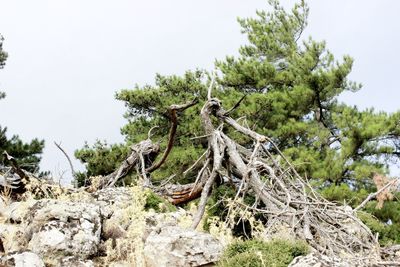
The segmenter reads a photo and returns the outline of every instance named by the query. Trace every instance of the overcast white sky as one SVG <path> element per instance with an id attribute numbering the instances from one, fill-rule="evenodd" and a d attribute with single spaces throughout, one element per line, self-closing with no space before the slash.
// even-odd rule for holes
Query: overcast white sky
<path id="1" fill-rule="evenodd" d="M 82 147 L 85 141 L 92 143 L 98 138 L 112 143 L 123 141 L 119 129 L 125 122 L 122 116 L 125 110 L 123 104 L 114 100 L 114 92 L 124 88 L 133 88 L 134 84 L 153 83 L 154 73 L 169 74 L 180 74 L 189 69 L 202 68 L 211 69 L 215 59 L 220 59 L 227 55 L 236 55 L 238 47 L 245 42 L 235 18 L 253 16 L 256 9 L 267 8 L 267 0 L 204 0 L 200 1 L 178 0 L 149 0 L 145 1 L 123 0 L 114 1 L 96 0 L 0 0 L 0 32 L 6 39 L 3 47 L 10 54 L 6 67 L 0 71 L 0 90 L 7 93 L 6 99 L 0 101 L 0 125 L 7 126 L 9 134 L 18 134 L 27 141 L 35 137 L 45 138 L 46 145 L 41 166 L 43 170 L 51 170 L 56 176 L 69 167 L 64 157 L 52 143 L 61 141 L 65 150 L 72 156 L 75 149 Z M 307 35 L 311 35 L 317 40 L 326 40 L 329 48 L 337 57 L 347 53 L 355 58 L 354 70 L 351 76 L 353 80 L 363 83 L 364 87 L 359 93 L 343 95 L 342 100 L 362 107 L 373 107 L 390 112 L 397 111 L 400 97 L 398 82 L 400 55 L 397 48 L 400 41 L 400 1 L 388 0 L 313 0 L 309 2 L 311 11 Z M 284 0 L 285 5 L 291 5 L 296 1 Z M 81 165 L 75 160 L 76 169 L 82 169 Z M 70 172 L 63 176 L 68 179 Z"/>

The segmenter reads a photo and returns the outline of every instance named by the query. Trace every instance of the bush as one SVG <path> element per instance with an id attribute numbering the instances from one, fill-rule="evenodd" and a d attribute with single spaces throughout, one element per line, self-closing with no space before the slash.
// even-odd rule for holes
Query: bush
<path id="1" fill-rule="evenodd" d="M 146 192 L 146 197 L 145 210 L 153 209 L 157 212 L 169 212 L 176 211 L 176 207 L 160 196 L 149 190 L 147 191 Z"/>
<path id="2" fill-rule="evenodd" d="M 305 242 L 299 241 L 279 240 L 275 240 L 268 242 L 257 240 L 248 240 L 246 241 L 239 241 L 232 244 L 227 247 L 221 260 L 218 265 L 220 267 L 262 267 L 267 266 L 276 267 L 287 266 L 296 256 L 306 255 L 309 251 L 309 247 Z"/>
<path id="3" fill-rule="evenodd" d="M 382 245 L 400 244 L 400 202 L 396 200 L 400 199 L 400 193 L 395 192 L 393 201 L 386 201 L 381 209 L 376 209 L 377 201 L 371 201 L 363 208 L 363 212 L 359 212 L 358 216 L 371 230 L 374 234 L 379 233 L 379 243 Z M 362 202 L 368 195 L 368 191 L 365 189 L 354 190 L 348 184 L 341 184 L 339 185 L 331 185 L 322 189 L 320 192 L 322 196 L 331 201 L 342 203 L 344 202 L 354 208 Z M 390 220 L 392 224 L 386 224 Z M 372 191 L 376 191 L 375 187 Z"/>
<path id="4" fill-rule="evenodd" d="M 371 214 L 366 212 L 359 212 L 357 215 L 363 223 L 369 227 L 374 234 L 378 233 L 379 235 L 379 243 L 383 246 L 391 245 L 400 243 L 400 224 L 396 223 L 394 223 L 391 225 L 387 225 L 383 223 Z"/>

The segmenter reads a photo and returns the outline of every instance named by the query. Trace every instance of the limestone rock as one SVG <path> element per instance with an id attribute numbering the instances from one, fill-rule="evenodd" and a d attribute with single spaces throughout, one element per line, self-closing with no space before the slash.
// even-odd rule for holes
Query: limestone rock
<path id="1" fill-rule="evenodd" d="M 108 188 L 97 191 L 92 194 L 96 204 L 100 207 L 101 211 L 101 216 L 106 219 L 111 217 L 115 210 L 123 209 L 130 205 L 132 200 L 132 193 L 129 188 L 121 187 L 115 188 Z"/>
<path id="2" fill-rule="evenodd" d="M 37 201 L 33 199 L 28 199 L 30 200 L 19 202 L 13 202 L 4 208 L 2 213 L 5 218 L 8 222 L 15 223 L 21 223 L 23 219 L 32 207 Z"/>
<path id="3" fill-rule="evenodd" d="M 361 265 L 354 261 L 351 264 L 342 259 L 338 258 L 331 258 L 324 255 L 316 255 L 313 253 L 303 256 L 296 257 L 289 265 L 288 267 L 329 267 L 333 266 L 338 267 L 342 267 L 363 266 L 371 266 L 368 264 L 364 265 L 364 263 Z"/>
<path id="4" fill-rule="evenodd" d="M 29 241 L 28 248 L 34 252 L 42 256 L 54 257 L 55 254 L 59 257 L 72 255 L 77 256 L 83 259 L 95 254 L 97 251 L 97 247 L 100 242 L 101 223 L 99 206 L 87 203 L 82 203 L 54 200 L 39 200 L 31 209 L 24 220 L 26 228 L 27 237 Z"/>
<path id="5" fill-rule="evenodd" d="M 26 237 L 24 229 L 25 228 L 20 225 L 10 224 L 0 224 L 0 239 L 2 250 L 6 253 L 10 253 L 23 250 L 26 246 L 28 242 L 27 238 Z"/>
<path id="6" fill-rule="evenodd" d="M 61 259 L 58 266 L 61 267 L 94 267 L 92 260 L 82 260 L 76 257 L 72 256 L 68 257 Z"/>
<path id="7" fill-rule="evenodd" d="M 300 256 L 295 258 L 289 265 L 289 267 L 325 267 L 325 265 L 322 265 L 322 264 L 318 258 L 313 254 L 309 254 L 305 256 Z"/>
<path id="8" fill-rule="evenodd" d="M 184 266 L 199 266 L 213 263 L 218 261 L 222 252 L 223 248 L 221 244 L 209 234 L 199 232 L 192 230 L 182 228 L 178 226 L 167 226 L 161 226 L 149 235 L 145 243 L 144 253 L 146 262 L 146 266 L 151 267 Z"/>
<path id="9" fill-rule="evenodd" d="M 152 232 L 160 226 L 163 225 L 178 226 L 179 222 L 180 224 L 181 219 L 186 217 L 189 215 L 187 211 L 183 209 L 179 208 L 177 211 L 173 212 L 166 213 L 162 213 L 150 212 L 146 214 L 145 221 L 145 230 L 143 234 L 143 240 L 145 241 L 150 234 Z"/>
<path id="10" fill-rule="evenodd" d="M 37 254 L 30 252 L 23 252 L 21 253 L 17 253 L 8 255 L 1 257 L 0 258 L 0 264 L 1 266 L 14 267 L 44 267 L 45 265 L 43 261 Z"/>

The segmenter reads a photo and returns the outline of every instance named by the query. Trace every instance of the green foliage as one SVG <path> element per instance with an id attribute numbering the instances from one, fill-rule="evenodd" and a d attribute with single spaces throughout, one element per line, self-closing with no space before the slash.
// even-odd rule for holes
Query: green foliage
<path id="1" fill-rule="evenodd" d="M 353 208 L 357 206 L 359 204 L 367 197 L 369 193 L 366 189 L 355 190 L 350 188 L 351 187 L 347 184 L 343 183 L 339 185 L 336 185 L 332 184 L 328 186 L 323 188 L 320 192 L 325 199 L 342 204 L 346 204 L 352 206 Z"/>
<path id="2" fill-rule="evenodd" d="M 365 212 L 360 212 L 359 211 L 358 216 L 362 221 L 364 223 L 369 227 L 374 234 L 378 234 L 379 236 L 379 242 L 382 246 L 386 246 L 400 243 L 400 224 L 398 221 L 393 223 L 393 224 L 388 225 L 384 223 L 372 214 Z"/>
<path id="3" fill-rule="evenodd" d="M 33 139 L 30 143 L 25 143 L 20 139 L 18 135 L 14 135 L 10 138 L 7 138 L 6 134 L 7 128 L 2 128 L 0 125 L 0 156 L 5 151 L 16 159 L 18 164 L 23 168 L 28 171 L 35 173 L 39 171 L 39 165 L 44 146 L 44 140 Z"/>
<path id="4" fill-rule="evenodd" d="M 308 7 L 304 1 L 300 1 L 291 11 L 287 11 L 276 1 L 271 0 L 272 12 L 258 11 L 256 18 L 238 19 L 243 33 L 247 35 L 249 43 L 239 49 L 240 57 L 228 57 L 224 60 L 217 61 L 216 65 L 222 75 L 218 80 L 219 85 L 213 93 L 223 100 L 224 107 L 229 108 L 244 94 L 249 95 L 232 116 L 246 116 L 247 124 L 255 130 L 272 138 L 281 150 L 293 161 L 299 172 L 309 178 L 336 184 L 352 182 L 362 185 L 370 180 L 372 172 L 387 172 L 386 158 L 397 158 L 400 113 L 389 114 L 372 110 L 360 111 L 357 108 L 338 103 L 337 97 L 344 91 L 357 91 L 361 86 L 348 80 L 347 76 L 351 72 L 353 61 L 348 55 L 338 62 L 327 49 L 325 42 L 319 42 L 301 35 L 307 24 Z M 154 125 L 160 126 L 154 138 L 160 140 L 165 145 L 169 122 L 166 110 L 169 105 L 188 101 L 195 97 L 200 99 L 200 104 L 181 114 L 175 147 L 179 153 L 173 153 L 159 174 L 164 177 L 187 166 L 201 153 L 206 139 L 192 139 L 203 134 L 198 114 L 206 93 L 205 75 L 200 71 L 186 72 L 183 77 L 157 75 L 154 86 L 148 85 L 141 87 L 137 86 L 132 90 L 123 90 L 116 94 L 117 99 L 125 102 L 128 110 L 125 116 L 129 123 L 121 129 L 128 143 L 134 143 L 146 138 L 147 131 Z M 241 137 L 240 142 L 245 145 L 249 141 Z M 178 154 L 189 149 L 188 153 Z"/>
<path id="5" fill-rule="evenodd" d="M 119 144 L 108 145 L 106 142 L 97 141 L 94 145 L 90 147 L 87 143 L 82 149 L 75 151 L 75 157 L 85 163 L 86 171 L 85 173 L 78 173 L 78 185 L 83 186 L 88 177 L 93 176 L 102 175 L 106 175 L 114 171 L 128 154 L 129 152 L 129 147 L 125 145 Z"/>
<path id="6" fill-rule="evenodd" d="M 8 55 L 3 49 L 3 44 L 4 38 L 0 33 L 0 69 L 2 69 L 4 67 L 6 59 L 7 59 Z"/>
<path id="7" fill-rule="evenodd" d="M 171 212 L 176 211 L 176 207 L 174 206 L 165 199 L 156 194 L 150 190 L 146 190 L 146 197 L 145 210 L 149 210 L 152 209 L 157 212 Z"/>
<path id="8" fill-rule="evenodd" d="M 265 242 L 257 240 L 250 240 L 246 241 L 239 241 L 228 246 L 224 253 L 224 254 L 217 266 L 224 267 L 276 267 L 287 266 L 297 256 L 305 255 L 309 252 L 309 248 L 306 243 L 298 241 L 278 240 L 274 240 L 269 242 Z"/>
<path id="9" fill-rule="evenodd" d="M 376 207 L 377 203 L 376 201 L 372 201 L 367 204 L 365 208 L 366 211 L 372 214 L 376 217 L 385 222 L 389 220 L 390 219 L 393 223 L 397 223 L 400 224 L 400 203 L 399 201 L 400 193 L 398 192 L 394 194 L 394 200 L 392 201 L 386 201 L 381 209 L 377 209 Z"/>
<path id="10" fill-rule="evenodd" d="M 203 74 L 200 70 L 193 72 L 188 72 L 182 77 L 175 76 L 165 77 L 157 74 L 155 86 L 146 85 L 142 88 L 138 86 L 133 90 L 123 90 L 116 94 L 117 99 L 125 102 L 128 109 L 125 115 L 129 123 L 123 127 L 121 131 L 126 137 L 126 147 L 147 138 L 147 134 L 151 127 L 156 125 L 160 127 L 153 131 L 152 139 L 160 142 L 161 149 L 165 149 L 168 139 L 168 135 L 170 124 L 167 109 L 170 105 L 184 103 L 191 100 L 196 97 L 203 99 L 206 93 L 206 88 L 202 81 Z M 171 173 L 177 173 L 178 176 L 198 158 L 203 152 L 203 148 L 206 143 L 205 139 L 190 140 L 193 137 L 203 135 L 200 125 L 199 115 L 201 104 L 186 110 L 183 114 L 179 114 L 179 124 L 175 141 L 175 146 L 171 153 L 167 161 L 154 175 L 155 180 L 167 178 Z M 113 150 L 108 146 L 96 144 L 92 147 L 86 146 L 75 153 L 76 157 L 87 165 L 88 175 L 99 175 L 112 172 L 115 166 L 107 165 L 101 167 L 103 159 L 107 159 L 115 165 L 118 165 L 125 156 L 116 149 Z"/>
<path id="11" fill-rule="evenodd" d="M 248 37 L 248 43 L 240 48 L 238 57 L 229 56 L 215 64 L 219 74 L 213 95 L 219 98 L 226 109 L 231 107 L 244 95 L 248 95 L 240 106 L 230 115 L 236 118 L 245 116 L 241 121 L 259 133 L 269 136 L 290 160 L 301 175 L 308 178 L 319 188 L 329 187 L 323 192 L 328 198 L 338 201 L 345 201 L 353 205 L 374 188 L 371 179 L 374 172 L 385 174 L 388 170 L 388 163 L 397 160 L 400 153 L 400 113 L 377 112 L 373 109 L 361 110 L 354 106 L 339 103 L 338 98 L 342 92 L 353 92 L 360 89 L 361 85 L 350 81 L 348 77 L 352 69 L 353 59 L 347 55 L 338 61 L 328 49 L 325 42 L 302 36 L 307 23 L 309 10 L 305 1 L 300 1 L 290 10 L 286 10 L 275 0 L 269 0 L 270 11 L 257 11 L 255 18 L 238 19 L 243 32 Z M 197 97 L 201 101 L 198 105 L 187 110 L 179 116 L 179 124 L 175 146 L 169 158 L 162 168 L 153 174 L 153 178 L 160 179 L 168 177 L 174 173 L 185 182 L 193 180 L 198 169 L 185 176 L 182 175 L 183 170 L 192 164 L 203 152 L 207 144 L 199 117 L 200 109 L 205 99 L 208 82 L 208 74 L 199 70 L 186 72 L 182 77 L 157 75 L 154 85 L 137 86 L 131 90 L 125 89 L 116 94 L 117 99 L 124 102 L 127 108 L 125 116 L 129 122 L 122 129 L 127 144 L 135 143 L 146 138 L 148 130 L 155 125 L 159 126 L 152 139 L 159 141 L 165 148 L 169 123 L 168 115 L 166 111 L 169 105 L 183 103 Z M 90 156 L 80 159 L 89 165 L 100 165 L 95 162 L 102 159 L 95 154 L 96 148 L 85 148 Z M 241 144 L 245 146 L 251 145 L 251 141 L 226 127 L 227 132 Z M 111 156 L 116 164 L 123 158 Z M 99 174 L 101 170 L 92 168 L 92 174 Z M 270 153 L 275 154 L 275 150 L 271 146 Z"/>
<path id="12" fill-rule="evenodd" d="M 300 173 L 312 179 L 335 184 L 354 182 L 356 187 L 368 183 L 373 172 L 386 172 L 386 158 L 397 158 L 399 128 L 398 126 L 400 113 L 389 114 L 372 110 L 360 111 L 355 107 L 351 107 L 338 103 L 337 97 L 344 91 L 357 91 L 361 86 L 348 80 L 347 76 L 351 72 L 353 60 L 348 56 L 343 57 L 342 61 L 335 60 L 333 55 L 326 48 L 325 42 L 317 42 L 310 38 L 299 41 L 307 21 L 308 6 L 302 1 L 289 12 L 285 11 L 277 1 L 270 1 L 274 11 L 269 12 L 259 11 L 256 18 L 238 19 L 244 33 L 248 35 L 249 44 L 240 48 L 240 58 L 228 57 L 222 61 L 216 61 L 223 75 L 219 82 L 226 88 L 249 94 L 246 102 L 237 110 L 238 114 L 245 115 L 249 123 L 255 130 L 272 138 L 278 146 L 292 161 Z M 384 144 L 381 140 L 392 140 Z"/>

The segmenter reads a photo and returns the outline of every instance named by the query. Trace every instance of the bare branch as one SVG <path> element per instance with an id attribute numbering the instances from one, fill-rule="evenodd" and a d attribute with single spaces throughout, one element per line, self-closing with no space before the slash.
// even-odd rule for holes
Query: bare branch
<path id="1" fill-rule="evenodd" d="M 169 154 L 173 147 L 174 142 L 177 128 L 178 124 L 177 112 L 179 112 L 183 111 L 188 108 L 193 106 L 198 103 L 198 99 L 196 98 L 191 101 L 187 103 L 179 105 L 174 105 L 170 106 L 169 111 L 171 123 L 171 126 L 169 135 L 169 139 L 166 150 L 165 150 L 163 155 L 160 161 L 154 164 L 150 167 L 146 169 L 146 173 L 150 173 L 156 170 L 162 166 L 162 165 L 166 160 Z"/>
<path id="2" fill-rule="evenodd" d="M 371 200 L 381 193 L 385 190 L 392 186 L 393 186 L 397 183 L 399 183 L 399 181 L 398 179 L 394 179 L 388 183 L 376 192 L 374 193 L 369 194 L 367 198 L 359 205 L 353 210 L 356 211 L 357 211 L 361 209 Z"/>
<path id="3" fill-rule="evenodd" d="M 207 100 L 210 101 L 212 97 L 212 91 L 215 79 L 216 74 L 214 70 L 212 73 L 211 80 L 208 90 L 207 95 Z"/>
<path id="4" fill-rule="evenodd" d="M 74 187 L 74 188 L 78 188 L 78 182 L 75 170 L 74 169 L 72 162 L 70 158 L 63 148 L 61 146 L 61 141 L 60 144 L 58 144 L 54 141 L 55 146 L 64 154 L 67 159 L 68 160 L 71 171 L 72 176 L 74 179 L 74 183 L 73 181 Z"/>
<path id="5" fill-rule="evenodd" d="M 242 101 L 246 98 L 247 94 L 246 94 L 244 95 L 243 95 L 239 101 L 230 109 L 227 111 L 226 111 L 224 115 L 227 116 L 237 108 L 239 107 Z"/>
<path id="6" fill-rule="evenodd" d="M 148 132 L 148 139 L 151 139 L 152 135 L 152 131 L 157 128 L 159 128 L 159 126 L 153 126 Z"/>

